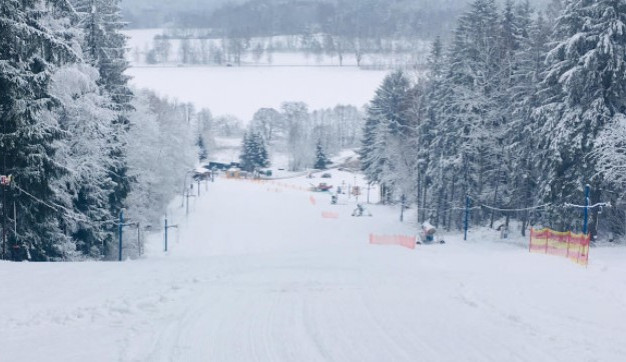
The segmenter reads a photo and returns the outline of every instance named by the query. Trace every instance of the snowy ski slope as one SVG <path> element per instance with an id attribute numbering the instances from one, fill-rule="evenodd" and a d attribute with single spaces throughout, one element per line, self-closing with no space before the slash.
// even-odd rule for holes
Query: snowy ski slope
<path id="1" fill-rule="evenodd" d="M 342 195 L 338 205 L 330 205 L 330 195 L 303 191 L 312 180 L 303 178 L 263 184 L 219 178 L 192 201 L 190 217 L 185 218 L 179 201 L 172 204 L 171 222 L 179 225 L 179 232 L 172 230 L 169 254 L 163 254 L 161 234 L 153 235 L 146 259 L 119 263 L 0 263 L 0 361 L 439 361 L 622 361 L 626 353 L 626 251 L 622 248 L 593 248 L 588 269 L 560 258 L 529 253 L 523 245 L 499 242 L 494 234 L 473 233 L 468 243 L 448 234 L 446 245 L 424 245 L 412 250 L 396 246 L 368 245 L 368 234 L 410 234 L 414 228 L 410 223 L 399 224 L 397 209 L 371 206 L 373 217 L 350 217 L 355 200 Z M 333 178 L 323 180 L 331 184 L 354 182 L 354 175 L 333 170 Z M 339 214 L 337 220 L 320 217 L 325 210 Z"/>

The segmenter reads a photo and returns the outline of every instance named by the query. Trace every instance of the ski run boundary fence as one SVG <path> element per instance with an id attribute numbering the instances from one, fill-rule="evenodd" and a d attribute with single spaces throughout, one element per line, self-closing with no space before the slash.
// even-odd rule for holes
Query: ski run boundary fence
<path id="1" fill-rule="evenodd" d="M 571 232 L 560 232 L 554 231 L 548 228 L 537 230 L 531 229 L 529 248 L 530 253 L 539 253 L 565 257 L 574 262 L 580 265 L 587 266 L 589 257 L 590 235 L 579 234 L 575 234 Z"/>
<path id="2" fill-rule="evenodd" d="M 369 234 L 369 240 L 370 244 L 381 245 L 397 245 L 405 247 L 411 249 L 415 249 L 417 240 L 416 236 L 396 235 L 381 235 Z"/>

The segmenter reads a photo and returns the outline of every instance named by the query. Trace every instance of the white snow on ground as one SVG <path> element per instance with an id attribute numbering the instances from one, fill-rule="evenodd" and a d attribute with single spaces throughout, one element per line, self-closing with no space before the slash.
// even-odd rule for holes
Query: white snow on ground
<path id="1" fill-rule="evenodd" d="M 146 259 L 119 263 L 0 263 L 0 361 L 429 361 L 621 361 L 626 354 L 626 250 L 622 248 L 592 248 L 588 269 L 561 258 L 530 253 L 522 244 L 503 243 L 485 232 L 472 233 L 468 242 L 449 234 L 445 245 L 422 245 L 413 250 L 395 246 L 368 245 L 368 234 L 410 234 L 415 227 L 398 222 L 398 209 L 370 205 L 373 217 L 350 217 L 355 201 L 342 194 L 338 205 L 330 205 L 329 194 L 303 191 L 309 183 L 323 180 L 317 177 L 258 183 L 221 179 L 202 187 L 201 197 L 193 199 L 189 218 L 185 218 L 179 201 L 173 203 L 169 221 L 180 226 L 179 232 L 171 230 L 169 252 L 163 254 L 161 234 L 153 234 Z M 330 185 L 356 179 L 354 175 L 333 170 Z M 339 213 L 338 219 L 322 219 L 324 210 Z"/>
<path id="2" fill-rule="evenodd" d="M 245 122 L 249 121 L 257 110 L 264 107 L 279 108 L 284 101 L 301 101 L 307 103 L 310 110 L 334 107 L 339 104 L 352 105 L 360 108 L 369 101 L 387 73 L 383 71 L 363 71 L 356 68 L 322 67 L 132 67 L 126 73 L 134 78 L 130 81 L 134 86 L 151 89 L 164 96 L 172 97 L 184 102 L 191 102 L 198 108 L 209 108 L 214 115 L 232 114 Z"/>

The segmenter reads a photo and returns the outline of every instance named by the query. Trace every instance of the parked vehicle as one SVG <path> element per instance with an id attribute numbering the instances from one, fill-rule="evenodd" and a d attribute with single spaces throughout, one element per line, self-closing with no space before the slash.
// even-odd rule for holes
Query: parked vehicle
<path id="1" fill-rule="evenodd" d="M 311 191 L 318 192 L 327 192 L 334 187 L 331 185 L 329 185 L 325 183 L 320 183 L 316 186 L 312 184 L 311 185 Z"/>

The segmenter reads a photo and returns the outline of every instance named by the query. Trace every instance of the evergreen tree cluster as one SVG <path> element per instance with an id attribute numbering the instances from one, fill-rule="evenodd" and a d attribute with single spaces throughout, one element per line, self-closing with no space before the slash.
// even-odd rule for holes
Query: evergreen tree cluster
<path id="1" fill-rule="evenodd" d="M 119 0 L 3 0 L 0 4 L 0 175 L 11 176 L 11 183 L 0 187 L 0 227 L 6 242 L 1 245 L 0 254 L 3 259 L 44 261 L 88 259 L 107 259 L 115 251 L 118 214 L 125 208 L 136 215 L 141 208 L 131 201 L 133 195 L 146 188 L 150 181 L 161 181 L 162 177 L 148 181 L 142 177 L 160 161 L 147 165 L 129 156 L 134 146 L 129 140 L 137 141 L 149 133 L 137 129 L 139 116 L 136 108 L 147 96 L 136 97 L 128 86 L 128 78 L 124 73 L 128 65 L 125 59 L 126 40 L 120 31 L 124 25 L 119 14 Z M 152 111 L 154 121 L 158 115 Z"/>
<path id="2" fill-rule="evenodd" d="M 474 0 L 458 21 L 450 43 L 446 48 L 438 38 L 433 43 L 426 74 L 414 85 L 403 72 L 395 72 L 386 77 L 369 106 L 361 147 L 362 167 L 370 182 L 380 183 L 384 201 L 394 202 L 406 194 L 419 208 L 418 218 L 449 229 L 462 227 L 466 196 L 470 197 L 473 207 L 471 218 L 474 224 L 508 223 L 512 217 L 520 221 L 522 235 L 529 225 L 542 225 L 561 230 L 582 230 L 582 209 L 571 205 L 584 205 L 585 184 L 591 185 L 591 205 L 606 201 L 618 206 L 626 195 L 626 180 L 623 176 L 626 126 L 626 1 L 598 0 L 551 1 L 546 14 L 534 10 L 528 1 L 507 0 L 499 7 L 495 0 Z M 624 234 L 624 209 L 595 207 L 590 210 L 590 231 L 595 235 L 600 231 Z"/>
<path id="3" fill-rule="evenodd" d="M 260 133 L 252 131 L 244 134 L 242 147 L 242 151 L 240 157 L 240 166 L 242 170 L 250 172 L 256 171 L 269 166 L 269 158 L 264 139 Z"/>

